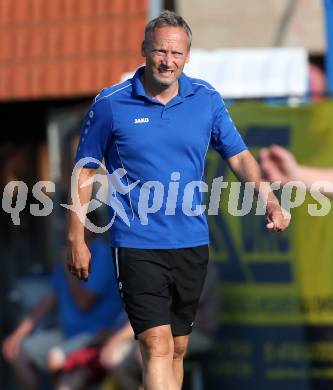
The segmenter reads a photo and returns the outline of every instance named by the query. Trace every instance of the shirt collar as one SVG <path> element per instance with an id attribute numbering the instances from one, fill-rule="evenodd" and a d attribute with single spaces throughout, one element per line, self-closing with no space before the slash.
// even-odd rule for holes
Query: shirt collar
<path id="1" fill-rule="evenodd" d="M 138 68 L 134 75 L 132 79 L 133 91 L 134 96 L 143 96 L 149 99 L 152 99 L 146 93 L 143 84 L 141 80 L 141 77 L 144 72 L 145 68 L 145 66 L 141 66 L 143 67 Z M 182 73 L 178 81 L 179 83 L 179 91 L 178 95 L 183 98 L 194 94 L 194 91 L 190 78 L 188 77 L 183 73 Z"/>

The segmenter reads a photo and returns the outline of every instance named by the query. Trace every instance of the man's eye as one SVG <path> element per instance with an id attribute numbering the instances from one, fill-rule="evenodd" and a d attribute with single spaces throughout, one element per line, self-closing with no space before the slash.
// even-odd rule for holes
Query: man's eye
<path id="1" fill-rule="evenodd" d="M 183 53 L 177 52 L 172 54 L 175 56 L 173 57 L 177 58 L 181 58 L 183 55 Z"/>

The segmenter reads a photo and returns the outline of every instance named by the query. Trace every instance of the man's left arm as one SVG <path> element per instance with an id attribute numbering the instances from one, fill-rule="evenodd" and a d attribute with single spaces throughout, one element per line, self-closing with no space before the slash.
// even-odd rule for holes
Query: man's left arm
<path id="1" fill-rule="evenodd" d="M 251 153 L 247 150 L 243 150 L 243 151 L 233 156 L 226 159 L 229 166 L 238 179 L 242 182 L 253 182 L 255 194 L 260 197 L 266 205 L 267 228 L 271 231 L 277 232 L 285 230 L 288 226 L 290 221 L 290 214 L 281 208 L 278 200 L 271 189 L 269 183 L 262 181 L 261 171 L 257 162 Z"/>

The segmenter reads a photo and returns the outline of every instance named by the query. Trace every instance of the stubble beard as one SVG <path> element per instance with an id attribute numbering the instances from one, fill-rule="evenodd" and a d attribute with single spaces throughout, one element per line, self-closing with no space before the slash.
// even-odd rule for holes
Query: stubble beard
<path id="1" fill-rule="evenodd" d="M 152 77 L 156 86 L 162 89 L 166 89 L 168 88 L 178 81 L 180 74 L 178 77 L 174 77 L 173 79 L 168 82 L 169 81 L 164 81 L 159 78 L 158 76 L 153 74 L 153 77 Z"/>

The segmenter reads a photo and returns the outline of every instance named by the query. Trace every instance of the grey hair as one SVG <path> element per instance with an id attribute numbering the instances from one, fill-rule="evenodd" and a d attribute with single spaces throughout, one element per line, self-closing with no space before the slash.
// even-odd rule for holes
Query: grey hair
<path id="1" fill-rule="evenodd" d="M 144 38 L 146 42 L 151 38 L 151 34 L 153 33 L 155 29 L 162 27 L 170 26 L 175 27 L 179 27 L 183 29 L 187 34 L 189 42 L 189 48 L 191 47 L 192 39 L 192 32 L 189 26 L 183 18 L 175 13 L 169 10 L 165 10 L 156 18 L 149 21 L 145 28 Z"/>

